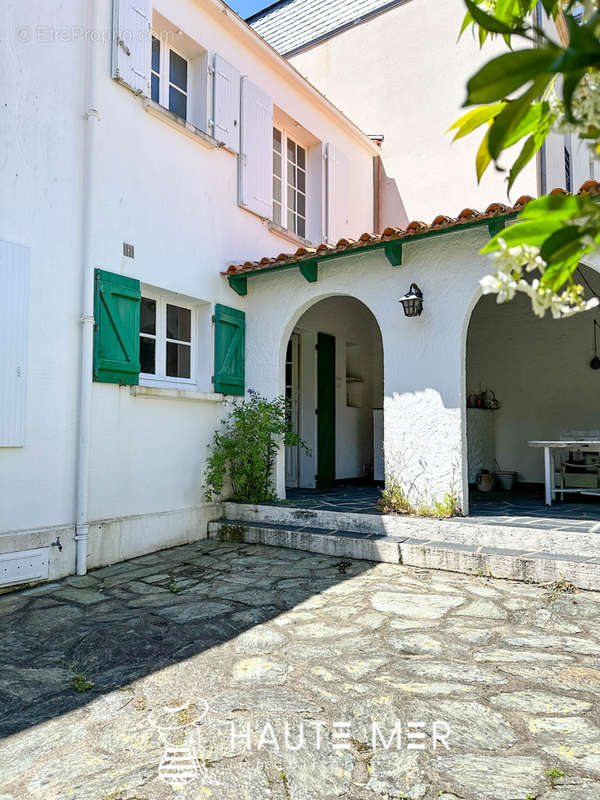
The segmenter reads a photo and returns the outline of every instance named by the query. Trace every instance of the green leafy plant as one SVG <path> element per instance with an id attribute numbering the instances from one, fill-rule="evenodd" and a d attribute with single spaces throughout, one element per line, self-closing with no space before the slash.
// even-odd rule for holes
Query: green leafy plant
<path id="1" fill-rule="evenodd" d="M 492 161 L 498 170 L 506 171 L 500 160 L 509 148 L 521 142 L 520 153 L 508 169 L 507 182 L 509 192 L 518 176 L 540 149 L 550 133 L 573 133 L 589 145 L 594 155 L 600 155 L 600 0 L 534 0 L 464 0 L 467 8 L 461 32 L 472 26 L 482 45 L 489 36 L 503 36 L 509 51 L 488 61 L 468 82 L 465 106 L 475 106 L 450 127 L 455 131 L 455 140 L 483 127 L 484 135 L 476 156 L 476 173 L 479 181 Z M 509 301 L 520 291 L 529 296 L 534 313 L 543 318 L 548 309 L 556 319 L 598 306 L 598 297 L 585 298 L 584 287 L 572 278 L 582 258 L 600 245 L 600 209 L 586 191 L 576 196 L 557 194 L 542 197 L 525 205 L 516 224 L 498 233 L 481 252 L 491 254 L 497 271 L 481 280 L 482 292 L 496 294 L 499 303 Z M 597 192 L 597 185 L 590 183 L 589 192 Z"/>
<path id="2" fill-rule="evenodd" d="M 381 497 L 378 503 L 378 507 L 383 513 L 407 515 L 442 519 L 459 516 L 462 512 L 456 492 L 452 489 L 445 494 L 442 501 L 433 500 L 431 504 L 419 501 L 415 503 L 411 502 L 404 490 L 400 481 L 395 478 L 391 478 L 381 493 Z"/>
<path id="3" fill-rule="evenodd" d="M 255 503 L 276 499 L 272 473 L 278 451 L 282 445 L 297 446 L 310 453 L 309 448 L 291 428 L 288 401 L 282 396 L 269 400 L 250 389 L 246 398 L 231 404 L 231 410 L 224 420 L 220 429 L 214 433 L 205 474 L 205 494 L 208 502 L 222 492 L 228 478 L 232 489 L 232 499 L 242 502 Z"/>
<path id="4" fill-rule="evenodd" d="M 564 777 L 565 773 L 559 768 L 553 767 L 546 772 L 546 775 L 549 777 L 552 788 L 554 789 L 556 785 L 557 779 Z"/>
<path id="5" fill-rule="evenodd" d="M 72 685 L 75 690 L 79 692 L 85 692 L 93 688 L 94 683 L 88 680 L 84 674 L 80 673 L 75 673 L 72 678 Z"/>

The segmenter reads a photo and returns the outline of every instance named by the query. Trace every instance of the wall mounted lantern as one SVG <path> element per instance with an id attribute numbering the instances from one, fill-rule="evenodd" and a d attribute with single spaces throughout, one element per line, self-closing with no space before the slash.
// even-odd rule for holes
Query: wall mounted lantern
<path id="1" fill-rule="evenodd" d="M 412 283 L 408 292 L 398 301 L 402 304 L 404 312 L 407 317 L 413 317 L 418 316 L 422 313 L 423 307 L 423 293 L 415 283 Z"/>

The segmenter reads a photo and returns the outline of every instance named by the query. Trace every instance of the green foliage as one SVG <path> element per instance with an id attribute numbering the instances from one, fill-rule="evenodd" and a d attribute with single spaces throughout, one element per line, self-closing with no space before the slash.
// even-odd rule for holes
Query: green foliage
<path id="1" fill-rule="evenodd" d="M 278 450 L 283 445 L 302 447 L 309 454 L 308 447 L 291 428 L 288 402 L 281 396 L 269 401 L 251 389 L 245 399 L 231 402 L 231 410 L 223 422 L 220 430 L 215 432 L 205 474 L 205 494 L 208 502 L 222 492 L 229 478 L 232 490 L 232 499 L 242 502 L 255 503 L 276 499 L 272 474 Z"/>
<path id="2" fill-rule="evenodd" d="M 74 689 L 78 692 L 85 692 L 93 688 L 94 683 L 88 680 L 84 674 L 80 673 L 75 673 L 72 678 L 72 685 Z"/>
<path id="3" fill-rule="evenodd" d="M 451 127 L 457 140 L 483 127 L 483 136 L 475 161 L 478 182 L 493 161 L 498 171 L 507 171 L 507 187 L 509 193 L 518 176 L 540 149 L 550 133 L 574 133 L 588 143 L 595 155 L 600 155 L 600 0 L 543 0 L 540 8 L 536 0 L 465 0 L 466 12 L 460 36 L 471 27 L 482 45 L 489 36 L 503 36 L 509 51 L 488 61 L 467 83 L 467 95 L 464 106 L 474 106 Z M 521 221 L 498 234 L 482 252 L 504 251 L 494 258 L 499 265 L 495 281 L 490 275 L 482 283 L 484 291 L 498 293 L 498 303 L 511 299 L 518 290 L 530 295 L 534 312 L 542 317 L 548 308 L 556 318 L 594 307 L 596 300 L 584 302 L 583 288 L 574 283 L 573 275 L 582 257 L 600 245 L 600 211 L 588 195 L 574 198 L 546 197 L 527 205 L 521 215 Z M 519 154 L 508 169 L 501 162 L 508 148 L 522 142 Z M 530 284 L 526 279 L 526 273 L 536 269 L 541 273 Z"/>
<path id="4" fill-rule="evenodd" d="M 545 773 L 549 777 L 552 788 L 554 789 L 556 785 L 556 781 L 560 778 L 564 777 L 565 773 L 561 769 L 553 767 Z"/>
<path id="5" fill-rule="evenodd" d="M 378 503 L 378 507 L 383 513 L 398 514 L 443 519 L 458 516 L 462 513 L 456 492 L 452 489 L 445 494 L 442 501 L 434 500 L 432 504 L 422 502 L 412 503 L 406 494 L 399 480 L 392 477 L 381 493 L 381 497 Z"/>

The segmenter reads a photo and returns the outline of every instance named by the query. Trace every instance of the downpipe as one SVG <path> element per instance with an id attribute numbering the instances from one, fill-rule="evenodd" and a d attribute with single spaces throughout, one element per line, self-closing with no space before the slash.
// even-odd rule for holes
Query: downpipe
<path id="1" fill-rule="evenodd" d="M 92 219 L 95 182 L 94 167 L 96 131 L 100 117 L 96 105 L 96 76 L 97 50 L 96 37 L 90 36 L 87 45 L 87 84 L 88 100 L 85 114 L 86 124 L 83 166 L 82 201 L 82 273 L 81 354 L 79 400 L 79 427 L 77 461 L 76 512 L 75 538 L 76 544 L 76 575 L 84 575 L 87 571 L 88 539 L 89 528 L 88 513 L 90 446 L 94 324 L 94 273 L 92 263 Z M 90 31 L 98 30 L 98 15 L 97 0 L 90 0 L 89 15 L 91 22 Z"/>

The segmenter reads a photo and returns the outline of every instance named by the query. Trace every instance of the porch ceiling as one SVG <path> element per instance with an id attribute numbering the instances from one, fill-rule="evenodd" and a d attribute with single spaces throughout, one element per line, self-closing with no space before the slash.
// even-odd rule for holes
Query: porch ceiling
<path id="1" fill-rule="evenodd" d="M 308 282 L 315 282 L 318 277 L 318 266 L 328 260 L 370 250 L 383 249 L 392 267 L 402 266 L 402 246 L 406 242 L 441 234 L 487 225 L 491 236 L 496 235 L 508 221 L 516 217 L 533 197 L 524 194 L 512 207 L 499 203 L 491 203 L 483 213 L 471 208 L 464 208 L 456 218 L 439 214 L 430 225 L 419 221 L 410 222 L 406 228 L 387 227 L 381 234 L 364 233 L 357 239 L 341 238 L 336 245 L 322 244 L 315 248 L 301 247 L 293 253 L 281 254 L 274 258 L 264 257 L 259 261 L 247 261 L 243 264 L 231 265 L 222 274 L 226 276 L 231 287 L 240 295 L 247 295 L 247 278 L 267 272 L 297 267 Z M 578 193 L 600 194 L 600 181 L 588 180 L 580 188 Z M 556 188 L 550 194 L 568 194 L 564 189 Z"/>

